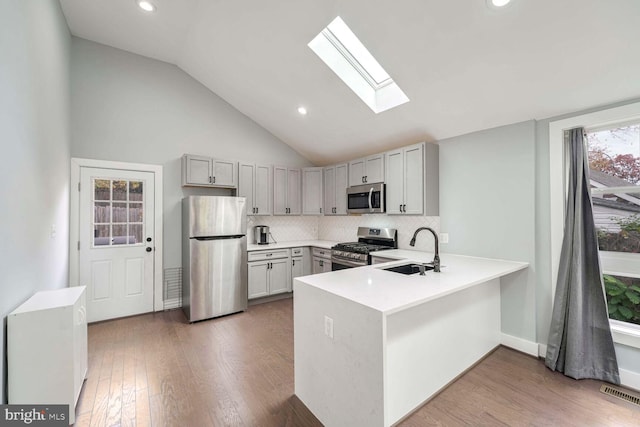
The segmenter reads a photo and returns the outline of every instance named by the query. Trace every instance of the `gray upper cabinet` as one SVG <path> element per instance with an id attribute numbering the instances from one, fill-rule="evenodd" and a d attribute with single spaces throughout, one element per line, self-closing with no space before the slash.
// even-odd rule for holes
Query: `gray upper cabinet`
<path id="1" fill-rule="evenodd" d="M 244 163 L 240 163 L 238 167 L 239 171 L 238 186 L 238 191 L 236 195 L 247 198 L 247 215 L 271 215 L 272 185 L 272 167 L 267 165 L 260 165 Z"/>
<path id="2" fill-rule="evenodd" d="M 346 194 L 346 190 L 348 186 L 348 165 L 345 163 L 324 168 L 324 215 L 347 215 Z"/>
<path id="3" fill-rule="evenodd" d="M 279 166 L 275 166 L 273 172 L 273 215 L 301 215 L 301 170 L 296 168 L 290 168 Z"/>
<path id="4" fill-rule="evenodd" d="M 182 186 L 189 186 L 219 187 L 228 188 L 237 188 L 237 162 L 227 160 L 215 159 L 205 156 L 185 154 L 182 158 Z"/>
<path id="5" fill-rule="evenodd" d="M 386 152 L 386 197 L 388 214 L 431 215 L 438 215 L 438 145 L 421 143 Z"/>
<path id="6" fill-rule="evenodd" d="M 385 176 L 385 157 L 383 153 L 362 158 L 350 161 L 348 170 L 349 174 L 349 186 L 353 186 L 365 184 L 384 182 Z"/>
<path id="7" fill-rule="evenodd" d="M 322 215 L 323 211 L 323 168 L 319 167 L 314 167 L 310 168 L 302 168 L 302 211 L 303 215 Z"/>

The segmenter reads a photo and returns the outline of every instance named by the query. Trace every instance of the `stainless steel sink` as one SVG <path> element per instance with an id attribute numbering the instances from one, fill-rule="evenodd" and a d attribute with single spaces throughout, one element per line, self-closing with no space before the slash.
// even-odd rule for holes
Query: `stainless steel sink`
<path id="1" fill-rule="evenodd" d="M 420 265 L 413 263 L 410 263 L 391 267 L 383 268 L 384 270 L 397 273 L 408 275 L 415 274 L 420 272 Z M 425 271 L 433 270 L 434 266 L 430 264 L 422 264 Z"/>

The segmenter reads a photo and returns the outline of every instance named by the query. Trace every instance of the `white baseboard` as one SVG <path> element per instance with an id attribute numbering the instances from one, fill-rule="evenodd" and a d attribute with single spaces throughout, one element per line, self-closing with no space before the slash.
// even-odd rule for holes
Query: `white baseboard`
<path id="1" fill-rule="evenodd" d="M 539 351 L 538 353 L 539 357 L 544 358 L 546 358 L 547 349 L 547 345 L 545 344 L 539 344 Z"/>
<path id="2" fill-rule="evenodd" d="M 505 346 L 519 351 L 530 355 L 535 357 L 539 357 L 539 352 L 538 343 L 529 341 L 521 338 L 516 337 L 502 333 L 501 336 L 501 344 Z"/>
<path id="3" fill-rule="evenodd" d="M 640 391 L 640 373 L 635 372 L 623 369 L 619 369 L 619 372 L 621 381 L 621 385 L 635 390 Z"/>

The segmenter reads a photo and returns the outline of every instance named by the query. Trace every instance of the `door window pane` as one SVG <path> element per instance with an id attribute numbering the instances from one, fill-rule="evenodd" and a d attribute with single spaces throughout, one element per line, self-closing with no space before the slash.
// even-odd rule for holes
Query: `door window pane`
<path id="1" fill-rule="evenodd" d="M 122 200 L 126 201 L 127 199 L 127 181 L 113 181 L 112 185 L 113 191 L 113 200 Z"/>
<path id="2" fill-rule="evenodd" d="M 142 195 L 143 197 L 143 182 L 137 181 L 130 181 L 129 184 L 129 200 L 132 201 L 141 201 L 143 200 Z"/>
<path id="3" fill-rule="evenodd" d="M 130 224 L 129 227 L 129 239 L 128 243 L 131 244 L 142 243 L 143 241 L 142 235 L 143 229 L 143 225 L 141 224 Z"/>
<path id="4" fill-rule="evenodd" d="M 130 245 L 144 245 L 143 237 L 144 225 L 143 181 L 114 180 L 106 179 L 93 179 L 93 186 L 93 228 L 93 246 Z"/>
<path id="5" fill-rule="evenodd" d="M 143 207 L 142 203 L 130 203 L 129 206 L 129 222 L 142 222 L 143 220 Z"/>
<path id="6" fill-rule="evenodd" d="M 96 202 L 94 206 L 94 223 L 110 223 L 111 219 L 110 210 L 111 212 L 111 204 L 108 202 Z"/>
<path id="7" fill-rule="evenodd" d="M 94 200 L 111 200 L 110 191 L 110 180 L 95 180 L 94 185 Z"/>

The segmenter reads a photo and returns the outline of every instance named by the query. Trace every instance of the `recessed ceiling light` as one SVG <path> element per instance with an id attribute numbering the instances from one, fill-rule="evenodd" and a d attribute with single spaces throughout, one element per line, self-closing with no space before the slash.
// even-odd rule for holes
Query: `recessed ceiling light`
<path id="1" fill-rule="evenodd" d="M 156 6 L 154 4 L 147 0 L 137 0 L 136 2 L 140 8 L 146 12 L 153 12 L 156 10 Z"/>
<path id="2" fill-rule="evenodd" d="M 305 107 L 301 106 L 297 109 L 297 110 L 299 114 L 304 115 L 308 114 L 307 113 L 307 109 Z"/>
<path id="3" fill-rule="evenodd" d="M 511 0 L 487 0 L 487 3 L 489 7 L 494 8 L 500 8 L 505 6 L 510 3 Z"/>

